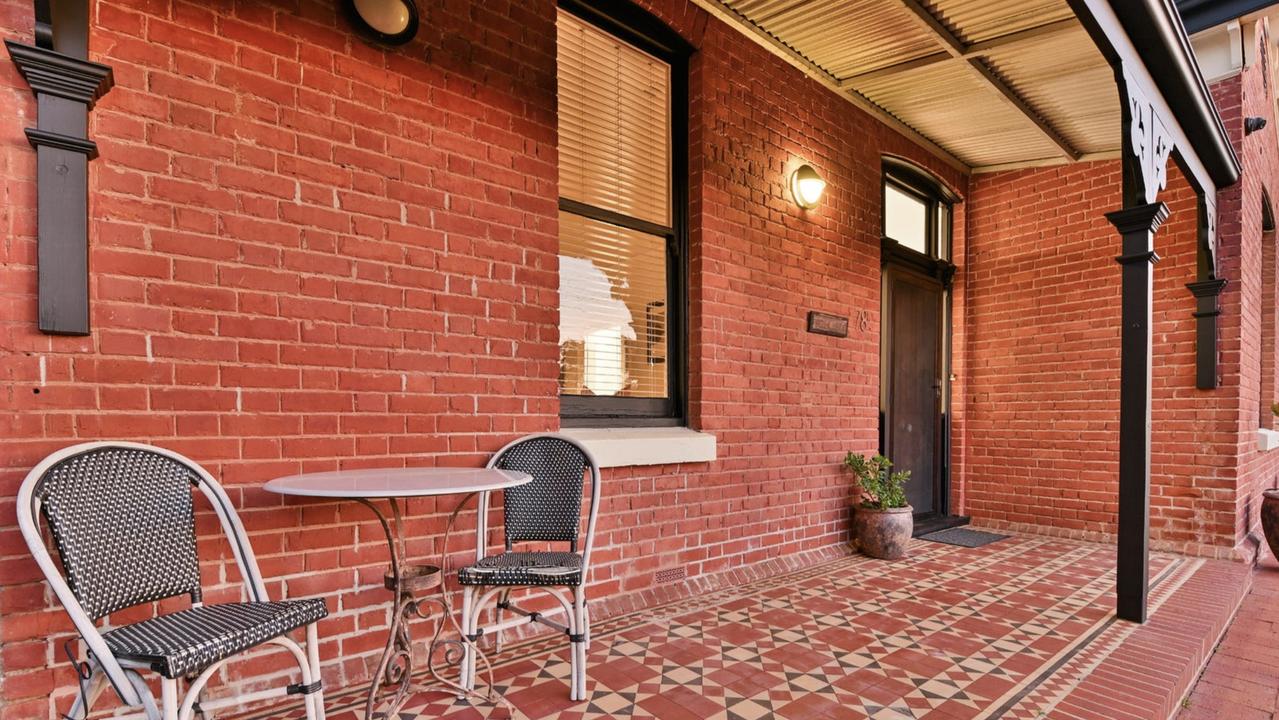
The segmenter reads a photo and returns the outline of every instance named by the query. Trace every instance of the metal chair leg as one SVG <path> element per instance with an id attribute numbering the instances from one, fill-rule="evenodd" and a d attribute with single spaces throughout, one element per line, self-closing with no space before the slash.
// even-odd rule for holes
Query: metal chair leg
<path id="1" fill-rule="evenodd" d="M 504 617 L 504 612 L 502 608 L 509 603 L 510 591 L 506 590 L 500 595 L 498 604 L 495 607 L 495 625 L 500 627 Z M 494 653 L 501 653 L 503 648 L 503 631 L 500 629 L 495 632 L 494 647 Z"/>
<path id="2" fill-rule="evenodd" d="M 160 709 L 156 704 L 154 696 L 147 682 L 135 670 L 127 669 L 123 672 L 134 692 L 140 700 L 143 713 L 148 720 L 162 720 L 162 714 Z"/>
<path id="3" fill-rule="evenodd" d="M 312 681 L 320 684 L 319 689 L 307 696 L 307 710 L 308 720 L 325 720 L 325 715 L 321 669 L 319 655 L 319 647 L 317 623 L 312 623 L 306 626 L 306 650 Z"/>
<path id="4" fill-rule="evenodd" d="M 475 673 L 475 650 L 473 645 L 469 640 L 469 636 L 475 634 L 475 623 L 473 618 L 475 614 L 476 586 L 464 586 L 461 614 L 462 621 L 461 626 L 462 633 L 467 636 L 463 645 L 460 683 L 464 689 L 469 691 L 474 689 Z"/>
<path id="5" fill-rule="evenodd" d="M 93 706 L 107 685 L 107 675 L 95 666 L 90 672 L 90 676 L 81 682 L 81 692 L 77 695 L 73 705 L 65 717 L 75 720 L 87 719 Z"/>
<path id="6" fill-rule="evenodd" d="M 178 720 L 179 716 L 178 679 L 161 678 L 161 700 L 163 720 Z"/>
<path id="7" fill-rule="evenodd" d="M 573 588 L 573 605 L 570 625 L 571 679 L 571 690 L 570 699 L 576 701 L 586 700 L 585 683 L 585 632 L 583 596 L 582 588 Z"/>

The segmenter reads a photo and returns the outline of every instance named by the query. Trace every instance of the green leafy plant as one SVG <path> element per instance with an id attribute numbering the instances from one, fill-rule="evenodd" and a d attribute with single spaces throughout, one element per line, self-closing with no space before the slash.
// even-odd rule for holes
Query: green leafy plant
<path id="1" fill-rule="evenodd" d="M 1279 402 L 1274 402 L 1271 406 L 1272 413 L 1277 416 L 1279 416 Z"/>
<path id="2" fill-rule="evenodd" d="M 853 474 L 862 494 L 861 507 L 878 510 L 906 507 L 907 503 L 903 487 L 910 477 L 910 471 L 891 472 L 892 462 L 884 456 L 877 454 L 870 458 L 863 455 L 849 452 L 845 458 L 844 464 Z"/>

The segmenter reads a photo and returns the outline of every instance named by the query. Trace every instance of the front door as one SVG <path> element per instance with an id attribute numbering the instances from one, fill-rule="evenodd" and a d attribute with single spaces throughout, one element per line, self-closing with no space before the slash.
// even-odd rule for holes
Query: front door
<path id="1" fill-rule="evenodd" d="M 884 410 L 883 442 L 885 455 L 894 463 L 894 471 L 909 470 L 912 476 L 906 486 L 907 498 L 917 514 L 944 512 L 942 469 L 943 429 L 941 419 L 945 367 L 942 350 L 943 318 L 945 291 L 940 281 L 906 269 L 890 265 L 885 268 L 885 287 L 884 368 L 882 373 Z"/>

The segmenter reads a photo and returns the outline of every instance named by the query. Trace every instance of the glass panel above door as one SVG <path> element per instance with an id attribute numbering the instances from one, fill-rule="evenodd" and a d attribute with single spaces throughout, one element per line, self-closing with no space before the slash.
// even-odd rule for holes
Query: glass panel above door
<path id="1" fill-rule="evenodd" d="M 928 242 L 929 212 L 927 203 L 914 195 L 907 192 L 890 183 L 884 183 L 884 230 L 886 237 L 893 239 L 903 246 L 925 254 L 929 253 Z"/>

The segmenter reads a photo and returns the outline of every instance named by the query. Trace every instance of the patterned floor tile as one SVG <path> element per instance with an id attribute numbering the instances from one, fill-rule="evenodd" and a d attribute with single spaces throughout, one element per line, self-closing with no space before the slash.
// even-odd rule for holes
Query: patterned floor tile
<path id="1" fill-rule="evenodd" d="M 1018 535 L 978 549 L 915 541 L 909 559 L 891 563 L 854 555 L 785 576 L 604 620 L 594 626 L 588 661 L 588 701 L 569 702 L 567 647 L 561 635 L 512 644 L 494 661 L 494 675 L 516 718 L 566 720 L 629 718 L 637 720 L 896 720 L 1018 717 L 1019 703 L 1052 701 L 1064 683 L 1054 674 L 1065 656 L 1083 664 L 1091 639 L 1116 640 L 1101 631 L 1111 619 L 1114 551 L 1111 547 Z M 460 701 L 435 694 L 406 706 L 402 719 L 490 720 L 507 716 L 504 708 Z M 361 688 L 330 696 L 331 717 L 346 720 L 361 698 Z M 1187 561 L 1168 556 L 1153 556 L 1152 575 L 1167 576 Z"/>

